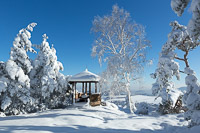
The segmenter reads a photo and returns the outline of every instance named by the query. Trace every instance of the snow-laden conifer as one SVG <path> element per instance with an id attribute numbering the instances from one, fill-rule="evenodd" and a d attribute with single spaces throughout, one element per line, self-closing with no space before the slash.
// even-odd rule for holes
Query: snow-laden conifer
<path id="1" fill-rule="evenodd" d="M 200 125 L 200 120 L 199 122 L 200 116 L 200 87 L 197 81 L 197 79 L 195 75 L 195 72 L 190 68 L 189 63 L 187 56 L 188 56 L 189 52 L 193 50 L 199 45 L 197 41 L 193 41 L 195 39 L 190 36 L 186 26 L 180 25 L 177 21 L 170 23 L 173 28 L 171 33 L 169 34 L 167 43 L 164 45 L 159 59 L 158 68 L 154 74 L 152 74 L 152 78 L 157 78 L 156 83 L 154 83 L 152 89 L 154 94 L 159 94 L 162 98 L 163 105 L 167 97 L 168 102 L 170 106 L 163 106 L 165 107 L 169 107 L 173 110 L 174 103 L 179 95 L 177 94 L 179 93 L 173 93 L 176 94 L 175 96 L 170 94 L 173 85 L 170 80 L 171 80 L 173 76 L 180 77 L 178 76 L 180 71 L 186 74 L 185 83 L 187 87 L 186 93 L 183 96 L 183 101 L 186 106 L 188 110 L 185 114 L 185 118 L 190 121 L 190 126 L 199 125 Z M 174 66 L 174 60 L 176 59 L 182 61 L 185 63 L 185 67 L 184 71 L 179 70 L 178 63 Z M 176 48 L 181 51 L 185 53 L 183 58 L 178 57 L 176 53 L 174 51 Z M 175 99 L 175 101 L 171 103 L 172 99 L 172 95 Z M 164 111 L 169 110 L 165 108 L 164 108 L 163 109 Z M 165 87 L 165 85 L 170 86 L 169 88 Z M 166 95 L 163 95 L 163 91 L 164 93 Z M 168 63 L 170 60 L 170 64 Z M 166 51 L 168 52 L 163 52 Z"/>
<path id="2" fill-rule="evenodd" d="M 200 12 L 199 14 L 200 10 L 200 2 L 199 0 L 171 0 L 171 6 L 174 12 L 179 16 L 181 16 L 183 13 L 185 9 L 189 3 L 191 1 L 191 4 L 190 9 L 192 12 L 192 18 L 190 19 L 187 27 L 191 37 L 195 40 L 199 39 L 200 33 Z"/>
<path id="3" fill-rule="evenodd" d="M 36 58 L 33 62 L 33 66 L 34 66 L 33 70 L 31 71 L 31 75 L 30 75 L 32 80 L 31 83 L 31 87 L 33 88 L 32 92 L 35 98 L 37 98 L 39 104 L 44 104 L 46 108 L 56 108 L 62 106 L 66 106 L 69 102 L 69 97 L 67 94 L 67 82 L 65 76 L 58 71 L 63 70 L 63 66 L 61 62 L 57 61 L 56 51 L 54 47 L 50 47 L 48 42 L 47 41 L 48 38 L 46 34 L 43 35 L 43 40 L 42 44 L 38 47 L 40 50 L 37 57 Z"/>
<path id="4" fill-rule="evenodd" d="M 174 107 L 177 101 L 177 100 L 181 94 L 180 91 L 176 90 L 172 81 L 170 80 L 175 76 L 179 81 L 180 76 L 179 75 L 180 70 L 179 65 L 180 64 L 174 60 L 177 59 L 185 61 L 186 65 L 187 68 L 188 66 L 187 55 L 190 50 L 194 49 L 196 45 L 194 43 L 187 30 L 187 27 L 181 25 L 176 21 L 170 23 L 171 27 L 172 25 L 172 30 L 168 36 L 168 41 L 163 45 L 162 50 L 160 54 L 158 65 L 158 67 L 155 72 L 156 73 L 151 74 L 152 78 L 156 78 L 156 83 L 153 84 L 152 89 L 153 94 L 156 95 L 160 96 L 162 99 L 162 107 L 161 112 L 164 113 L 170 113 L 171 111 Z M 179 49 L 185 53 L 184 59 L 178 57 L 176 53 L 175 52 L 176 49 Z"/>
<path id="5" fill-rule="evenodd" d="M 30 112 L 33 110 L 33 104 L 34 100 L 31 96 L 30 91 L 30 80 L 28 75 L 32 68 L 31 62 L 27 54 L 28 51 L 33 52 L 36 50 L 32 49 L 32 44 L 30 40 L 31 36 L 31 32 L 36 25 L 36 23 L 31 23 L 24 29 L 20 30 L 15 39 L 13 43 L 13 47 L 11 48 L 10 59 L 5 63 L 1 63 L 2 70 L 1 71 L 0 82 L 2 85 L 1 94 L 0 92 L 1 98 L 1 110 L 2 110 L 7 114 L 16 114 Z"/>

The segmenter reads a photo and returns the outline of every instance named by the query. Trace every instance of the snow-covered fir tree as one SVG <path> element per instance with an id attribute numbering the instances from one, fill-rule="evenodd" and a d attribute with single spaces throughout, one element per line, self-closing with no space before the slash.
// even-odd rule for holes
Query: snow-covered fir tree
<path id="1" fill-rule="evenodd" d="M 15 114 L 24 113 L 33 111 L 34 107 L 34 99 L 31 97 L 30 92 L 30 80 L 28 75 L 32 68 L 30 59 L 29 58 L 27 54 L 28 51 L 32 52 L 36 51 L 32 48 L 32 44 L 30 40 L 31 36 L 31 32 L 36 25 L 36 23 L 32 23 L 27 26 L 27 28 L 20 30 L 15 39 L 13 43 L 13 47 L 11 48 L 10 59 L 5 63 L 1 63 L 1 72 L 0 81 L 2 85 L 1 88 L 1 94 L 0 92 L 1 98 L 0 104 L 1 106 L 1 110 L 6 114 L 10 115 Z"/>
<path id="2" fill-rule="evenodd" d="M 34 97 L 38 99 L 38 103 L 40 104 L 40 108 L 42 108 L 41 104 L 42 104 L 47 108 L 55 108 L 67 106 L 70 102 L 70 95 L 67 93 L 68 89 L 67 82 L 65 76 L 58 71 L 63 70 L 63 66 L 61 62 L 57 61 L 56 51 L 54 47 L 52 45 L 51 49 L 47 40 L 48 38 L 46 34 L 43 35 L 43 40 L 42 44 L 38 47 L 40 50 L 37 57 L 33 62 L 34 67 L 30 74 L 32 81 L 31 80 L 32 93 Z"/>

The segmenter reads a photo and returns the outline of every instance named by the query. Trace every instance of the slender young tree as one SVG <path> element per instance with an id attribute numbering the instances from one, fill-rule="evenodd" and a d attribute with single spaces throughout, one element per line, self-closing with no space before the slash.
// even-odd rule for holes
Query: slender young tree
<path id="1" fill-rule="evenodd" d="M 146 49 L 150 46 L 148 41 L 145 37 L 145 31 L 143 26 L 133 22 L 131 18 L 129 13 L 123 9 L 121 9 L 115 4 L 112 9 L 113 9 L 111 14 L 102 17 L 98 16 L 94 17 L 92 31 L 96 36 L 95 40 L 95 44 L 92 49 L 92 56 L 98 56 L 99 62 L 101 66 L 103 60 L 107 65 L 106 73 L 110 75 L 106 77 L 112 77 L 113 81 L 111 86 L 113 87 L 116 82 L 120 81 L 121 83 L 120 87 L 124 89 L 127 94 L 127 102 L 131 112 L 133 112 L 134 105 L 132 104 L 131 97 L 130 85 L 131 81 L 137 78 L 139 73 L 143 70 L 143 65 L 146 61 Z"/>

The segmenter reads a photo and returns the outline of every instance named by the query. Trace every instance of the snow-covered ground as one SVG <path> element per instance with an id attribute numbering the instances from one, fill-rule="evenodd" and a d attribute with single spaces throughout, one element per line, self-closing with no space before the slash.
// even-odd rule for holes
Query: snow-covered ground
<path id="1" fill-rule="evenodd" d="M 104 132 L 115 133 L 149 133 L 153 132 L 160 133 L 200 133 L 200 127 L 194 127 L 188 130 L 187 126 L 188 122 L 183 119 L 183 114 L 171 115 L 164 115 L 162 116 L 157 114 L 145 115 L 132 114 L 128 114 L 121 110 L 115 105 L 107 102 L 107 106 L 92 107 L 85 105 L 74 106 L 67 109 L 63 109 L 51 110 L 43 112 L 36 113 L 23 115 L 6 117 L 0 117 L 0 133 L 31 133 L 35 132 L 40 133 L 70 133 L 74 132 L 93 133 L 100 133 Z M 158 103 L 159 99 L 155 101 L 153 96 L 135 95 L 137 96 L 132 97 L 134 101 L 141 102 L 146 102 L 151 104 L 154 103 Z"/>

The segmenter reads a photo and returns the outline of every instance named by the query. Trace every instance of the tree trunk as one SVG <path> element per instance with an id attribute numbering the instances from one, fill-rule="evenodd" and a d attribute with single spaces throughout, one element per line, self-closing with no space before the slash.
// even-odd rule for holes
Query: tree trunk
<path id="1" fill-rule="evenodd" d="M 127 106 L 128 106 L 131 113 L 133 113 L 134 106 L 132 101 L 131 98 L 130 84 L 130 76 L 129 78 L 130 74 L 128 72 L 125 77 L 126 83 L 127 99 Z"/>
<path id="2" fill-rule="evenodd" d="M 133 109 L 132 106 L 133 108 L 131 97 L 131 93 L 128 87 L 127 89 L 126 87 L 127 91 L 127 103 L 128 101 L 127 105 L 129 108 L 131 113 L 133 113 Z"/>

